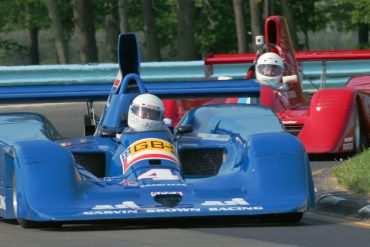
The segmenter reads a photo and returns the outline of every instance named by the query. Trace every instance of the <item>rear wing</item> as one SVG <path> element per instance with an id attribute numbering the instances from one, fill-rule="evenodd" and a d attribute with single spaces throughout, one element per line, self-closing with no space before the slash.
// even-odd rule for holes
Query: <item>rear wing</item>
<path id="1" fill-rule="evenodd" d="M 107 100 L 110 95 L 121 93 L 131 90 L 131 84 L 141 87 L 141 91 L 143 91 L 157 95 L 162 98 L 178 98 L 201 97 L 230 96 L 229 95 L 251 97 L 259 97 L 260 87 L 256 82 L 244 80 L 230 80 L 226 81 L 214 80 L 180 81 L 157 81 L 153 82 L 149 81 L 143 82 L 140 76 L 140 53 L 135 33 L 126 33 L 120 35 L 118 41 L 118 54 L 119 70 L 116 80 L 111 83 L 95 83 L 73 84 L 35 85 L 0 86 L 0 103 L 58 102 L 79 101 L 83 101 L 90 102 Z"/>
<path id="2" fill-rule="evenodd" d="M 79 101 L 84 102 L 105 101 L 112 92 L 112 84 L 94 84 L 82 84 L 78 85 L 74 84 L 60 85 L 43 85 L 21 86 L 0 86 L 0 103 L 17 103 L 66 102 L 74 102 Z M 148 93 L 156 94 L 161 98 L 178 98 L 201 97 L 205 97 L 228 96 L 232 95 L 236 96 L 259 97 L 260 87 L 255 81 L 251 80 L 199 80 L 195 81 L 168 81 L 142 82 Z M 137 80 L 141 80 L 139 76 Z"/>
<path id="3" fill-rule="evenodd" d="M 0 103 L 14 104 L 15 103 L 32 103 L 51 102 L 55 103 L 57 102 L 96 101 L 101 101 L 106 100 L 109 94 L 110 90 L 112 86 L 111 84 L 68 84 L 64 85 L 33 85 L 11 86 L 0 86 Z"/>
<path id="4" fill-rule="evenodd" d="M 295 52 L 295 57 L 298 62 L 318 61 L 322 61 L 323 71 L 325 67 L 327 61 L 352 60 L 370 60 L 370 50 L 340 50 L 336 51 L 311 51 Z M 213 73 L 213 65 L 222 64 L 235 64 L 250 63 L 254 63 L 256 57 L 256 53 L 245 53 L 243 54 L 212 54 L 208 55 L 204 58 L 205 72 L 205 77 L 210 77 Z"/>
<path id="5" fill-rule="evenodd" d="M 135 90 L 141 93 L 149 93 L 154 94 L 162 98 L 180 98 L 203 97 L 228 96 L 237 96 L 242 95 L 245 97 L 259 97 L 260 87 L 254 80 L 229 80 L 225 81 L 219 80 L 211 80 L 207 79 L 203 80 L 181 81 L 175 81 L 143 82 L 140 76 L 140 53 L 135 33 L 122 33 L 118 39 L 118 54 L 120 71 L 119 69 L 111 91 L 110 95 L 119 94 L 124 94 L 129 92 Z"/>

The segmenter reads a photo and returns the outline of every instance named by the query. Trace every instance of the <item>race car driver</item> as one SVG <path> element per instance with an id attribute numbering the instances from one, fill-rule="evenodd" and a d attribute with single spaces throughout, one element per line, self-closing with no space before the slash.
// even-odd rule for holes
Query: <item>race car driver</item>
<path id="1" fill-rule="evenodd" d="M 262 84 L 270 86 L 275 86 L 279 87 L 281 82 L 284 71 L 284 67 L 283 60 L 278 54 L 272 52 L 268 52 L 263 54 L 258 58 L 255 71 L 257 81 Z"/>
<path id="2" fill-rule="evenodd" d="M 165 110 L 162 101 L 156 96 L 151 94 L 142 94 L 134 98 L 129 108 L 128 115 L 128 123 L 129 129 L 125 129 L 125 132 L 135 132 L 148 131 L 167 130 L 167 127 L 164 125 L 163 120 Z"/>

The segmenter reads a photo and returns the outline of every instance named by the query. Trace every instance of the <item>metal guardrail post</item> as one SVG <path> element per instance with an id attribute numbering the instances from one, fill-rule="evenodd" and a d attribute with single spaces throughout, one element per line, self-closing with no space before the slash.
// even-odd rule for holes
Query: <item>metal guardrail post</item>
<path id="1" fill-rule="evenodd" d="M 322 61 L 321 63 L 322 67 L 321 76 L 321 83 L 320 88 L 322 89 L 326 88 L 326 75 L 327 65 L 327 61 Z"/>

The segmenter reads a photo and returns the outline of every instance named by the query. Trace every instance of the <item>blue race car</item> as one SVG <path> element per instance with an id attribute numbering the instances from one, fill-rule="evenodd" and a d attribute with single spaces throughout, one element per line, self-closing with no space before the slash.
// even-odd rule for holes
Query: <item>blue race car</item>
<path id="1" fill-rule="evenodd" d="M 308 156 L 299 140 L 286 132 L 278 117 L 268 108 L 256 105 L 236 104 L 216 104 L 199 106 L 188 112 L 173 131 L 126 132 L 128 108 L 133 98 L 144 93 L 151 93 L 163 98 L 185 98 L 238 96 L 257 97 L 260 89 L 256 82 L 241 80 L 219 81 L 163 82 L 143 83 L 138 72 L 139 62 L 135 34 L 123 34 L 119 40 L 120 74 L 122 78 L 112 88 L 104 111 L 93 135 L 61 141 L 60 136 L 47 120 L 40 115 L 28 113 L 0 114 L 0 126 L 5 126 L 9 133 L 22 124 L 33 131 L 33 135 L 28 131 L 13 136 L 0 132 L 0 216 L 4 219 L 15 219 L 25 228 L 36 227 L 57 226 L 79 222 L 93 222 L 103 220 L 120 220 L 129 222 L 135 220 L 169 219 L 174 221 L 186 218 L 213 217 L 266 216 L 276 217 L 284 222 L 298 222 L 305 211 L 314 206 L 314 191 Z M 85 91 L 80 98 L 87 98 Z M 98 97 L 95 93 L 89 99 Z"/>

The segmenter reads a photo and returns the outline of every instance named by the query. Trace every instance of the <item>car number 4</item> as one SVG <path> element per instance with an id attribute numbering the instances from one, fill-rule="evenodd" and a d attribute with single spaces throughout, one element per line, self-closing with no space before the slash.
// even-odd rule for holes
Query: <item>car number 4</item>
<path id="1" fill-rule="evenodd" d="M 176 174 L 175 176 L 170 169 L 151 169 L 138 176 L 138 180 L 144 179 L 161 180 L 179 180 L 179 178 Z"/>

